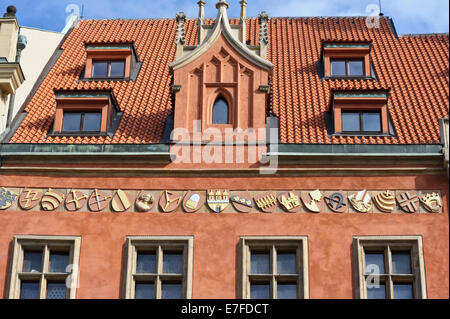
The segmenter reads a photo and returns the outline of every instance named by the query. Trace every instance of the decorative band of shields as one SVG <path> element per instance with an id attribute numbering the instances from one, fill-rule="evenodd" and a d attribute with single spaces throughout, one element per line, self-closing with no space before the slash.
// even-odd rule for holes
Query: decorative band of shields
<path id="1" fill-rule="evenodd" d="M 79 211 L 90 212 L 134 212 L 138 213 L 153 212 L 167 213 L 176 212 L 194 213 L 199 211 L 219 213 L 224 212 L 248 213 L 252 212 L 271 213 L 281 212 L 296 213 L 304 212 L 317 213 L 352 213 L 438 213 L 442 212 L 443 205 L 440 191 L 432 190 L 386 190 L 382 191 L 366 190 L 309 190 L 273 191 L 249 190 L 231 191 L 226 189 L 198 190 L 181 191 L 177 190 L 136 190 L 76 189 L 28 188 L 0 187 L 0 210 L 75 212 Z"/>

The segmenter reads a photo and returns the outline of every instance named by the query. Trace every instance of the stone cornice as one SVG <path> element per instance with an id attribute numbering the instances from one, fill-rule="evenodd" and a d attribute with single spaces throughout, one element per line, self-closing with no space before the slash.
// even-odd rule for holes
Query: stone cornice
<path id="1" fill-rule="evenodd" d="M 15 92 L 25 80 L 23 72 L 19 63 L 0 63 L 0 87 L 2 91 L 8 94 L 14 94 Z"/>

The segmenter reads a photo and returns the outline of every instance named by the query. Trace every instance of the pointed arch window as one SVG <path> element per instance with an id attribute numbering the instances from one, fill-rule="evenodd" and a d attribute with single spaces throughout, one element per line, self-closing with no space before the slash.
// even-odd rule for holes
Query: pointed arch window
<path id="1" fill-rule="evenodd" d="M 212 124 L 229 124 L 229 106 L 227 100 L 221 96 L 219 96 L 216 100 L 213 106 L 213 111 Z"/>

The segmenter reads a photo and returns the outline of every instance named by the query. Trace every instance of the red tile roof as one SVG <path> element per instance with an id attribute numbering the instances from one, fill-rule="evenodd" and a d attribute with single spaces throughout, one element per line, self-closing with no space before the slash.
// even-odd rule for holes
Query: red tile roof
<path id="1" fill-rule="evenodd" d="M 271 98 L 271 112 L 280 118 L 280 138 L 282 143 L 329 144 L 416 144 L 439 143 L 439 118 L 449 118 L 449 34 L 414 35 L 395 37 L 387 17 L 381 19 L 379 28 L 367 29 L 364 17 L 352 18 L 274 18 L 269 20 L 269 34 L 270 44 L 268 56 L 274 67 Z M 175 20 L 162 19 L 158 20 L 84 20 L 69 34 L 62 46 L 63 52 L 42 83 L 26 109 L 27 115 L 11 139 L 9 143 L 76 143 L 91 144 L 114 143 L 158 143 L 161 139 L 166 119 L 173 111 L 170 88 L 171 80 L 169 65 L 175 58 L 174 40 L 177 26 Z M 46 137 L 55 115 L 56 101 L 54 90 L 95 90 L 111 88 L 124 115 L 114 137 Z M 391 89 L 388 106 L 391 118 L 397 137 L 329 137 L 326 128 L 324 113 L 328 111 L 333 90 L 376 90 Z M 86 60 L 85 43 L 123 43 L 134 42 L 139 59 L 144 62 L 136 81 L 115 82 L 111 81 L 78 81 Z M 379 80 L 324 80 L 319 78 L 316 63 L 320 60 L 322 41 L 335 41 L 372 42 L 371 60 Z M 186 22 L 186 45 L 197 45 L 197 21 L 192 19 Z M 259 28 L 257 19 L 248 19 L 248 37 L 252 46 L 258 43 Z M 232 19 L 231 24 L 239 23 L 237 19 Z M 208 23 L 215 22 L 211 18 Z"/>

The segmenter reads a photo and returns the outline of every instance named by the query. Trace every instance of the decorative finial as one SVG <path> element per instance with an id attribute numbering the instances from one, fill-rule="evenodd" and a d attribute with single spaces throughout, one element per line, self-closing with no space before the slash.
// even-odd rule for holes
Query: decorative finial
<path id="1" fill-rule="evenodd" d="M 17 11 L 16 7 L 11 5 L 12 6 L 8 6 L 7 9 L 6 13 L 3 16 L 3 17 L 8 18 L 14 18 L 16 17 L 16 13 Z"/>
<path id="2" fill-rule="evenodd" d="M 269 42 L 268 28 L 267 25 L 269 18 L 268 14 L 264 11 L 258 15 L 258 21 L 260 25 L 259 39 L 260 51 L 260 56 L 266 59 L 267 59 L 267 49 Z"/>
<path id="3" fill-rule="evenodd" d="M 216 4 L 216 8 L 219 9 L 224 6 L 226 6 L 226 10 L 227 9 L 229 8 L 229 4 L 225 1 L 227 0 L 218 0 L 220 1 Z"/>
<path id="4" fill-rule="evenodd" d="M 243 0 L 241 1 L 240 2 L 241 6 L 240 21 L 240 27 L 239 40 L 244 44 L 246 44 L 246 9 L 247 1 Z"/>
<path id="5" fill-rule="evenodd" d="M 178 25 L 177 27 L 176 38 L 175 42 L 176 42 L 177 49 L 176 54 L 177 58 L 183 55 L 183 46 L 184 46 L 186 42 L 185 35 L 185 28 L 186 16 L 184 12 L 181 12 L 176 15 L 176 20 Z"/>
<path id="6" fill-rule="evenodd" d="M 240 17 L 241 19 L 245 19 L 246 17 L 246 7 L 248 3 L 247 1 L 243 0 L 241 2 L 240 0 L 241 8 L 241 13 Z"/>

